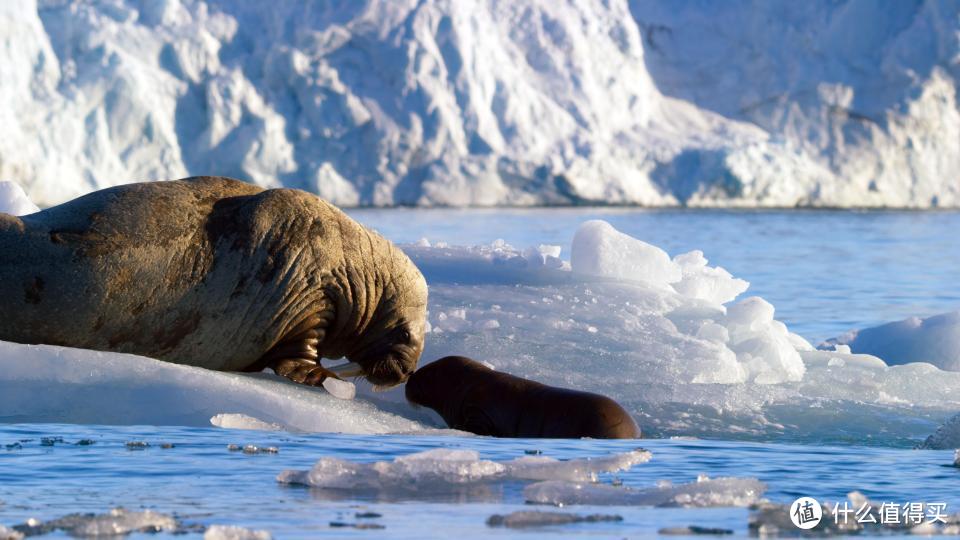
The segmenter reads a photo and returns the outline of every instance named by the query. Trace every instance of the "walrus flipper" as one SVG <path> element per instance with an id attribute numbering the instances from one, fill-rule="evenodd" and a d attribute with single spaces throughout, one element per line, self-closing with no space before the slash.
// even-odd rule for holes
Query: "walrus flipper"
<path id="1" fill-rule="evenodd" d="M 302 359 L 285 359 L 277 362 L 272 367 L 277 374 L 298 383 L 314 386 L 320 386 L 329 377 L 340 379 L 335 373 L 313 362 Z"/>

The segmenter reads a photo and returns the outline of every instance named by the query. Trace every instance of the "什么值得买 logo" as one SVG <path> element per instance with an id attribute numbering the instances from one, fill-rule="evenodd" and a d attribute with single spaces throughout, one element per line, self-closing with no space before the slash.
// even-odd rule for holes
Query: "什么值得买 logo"
<path id="1" fill-rule="evenodd" d="M 809 497 L 801 497 L 794 501 L 791 506 L 789 511 L 791 520 L 795 526 L 801 529 L 811 529 L 817 526 L 820 522 L 822 518 L 822 507 L 818 501 Z"/>

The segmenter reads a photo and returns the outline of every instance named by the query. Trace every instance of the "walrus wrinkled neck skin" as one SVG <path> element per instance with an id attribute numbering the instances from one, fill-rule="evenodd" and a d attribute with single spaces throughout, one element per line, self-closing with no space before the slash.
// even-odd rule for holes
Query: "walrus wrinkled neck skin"
<path id="1" fill-rule="evenodd" d="M 344 356 L 350 361 L 363 366 L 366 378 L 378 388 L 387 388 L 404 382 L 415 369 L 423 348 L 427 305 L 427 287 L 424 278 L 405 254 L 385 239 L 374 232 L 353 236 L 345 224 L 342 232 L 345 256 L 342 264 L 335 269 L 330 295 L 335 303 L 336 318 L 327 331 L 327 339 L 320 345 L 324 357 L 337 358 Z"/>
<path id="2" fill-rule="evenodd" d="M 243 371 L 261 369 L 265 362 L 292 361 L 310 366 L 318 357 L 356 356 L 364 374 L 376 385 L 399 384 L 415 366 L 420 350 L 398 342 L 393 328 L 412 328 L 421 344 L 426 314 L 426 285 L 420 272 L 399 250 L 318 197 L 300 190 L 263 188 L 223 177 L 198 177 L 181 180 L 131 184 L 105 189 L 22 218 L 4 215 L 0 222 L 0 295 L 9 301 L 0 304 L 0 339 L 24 343 L 42 343 L 137 354 L 216 370 Z"/>
<path id="3" fill-rule="evenodd" d="M 495 371 L 480 363 L 465 357 L 452 356 L 443 358 L 425 366 L 413 374 L 406 386 L 406 397 L 411 402 L 434 409 L 450 427 L 482 435 L 501 437 L 557 438 L 640 438 L 641 431 L 629 414 L 618 404 L 610 398 L 596 394 L 553 387 Z"/>

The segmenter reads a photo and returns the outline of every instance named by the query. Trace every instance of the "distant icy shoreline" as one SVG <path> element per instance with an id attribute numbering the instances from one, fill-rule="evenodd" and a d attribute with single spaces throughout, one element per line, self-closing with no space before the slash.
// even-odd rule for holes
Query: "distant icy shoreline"
<path id="1" fill-rule="evenodd" d="M 857 2 L 810 3 L 746 1 L 720 6 L 689 1 L 590 0 L 572 5 L 536 0 L 517 2 L 232 2 L 225 0 L 125 0 L 104 3 L 25 0 L 0 4 L 0 123 L 0 179 L 19 182 L 35 202 L 45 207 L 100 188 L 126 182 L 212 174 L 228 175 L 265 185 L 303 188 L 342 206 L 500 206 L 620 204 L 666 207 L 960 208 L 960 111 L 957 106 L 959 8 L 936 1 L 898 2 L 879 11 Z"/>

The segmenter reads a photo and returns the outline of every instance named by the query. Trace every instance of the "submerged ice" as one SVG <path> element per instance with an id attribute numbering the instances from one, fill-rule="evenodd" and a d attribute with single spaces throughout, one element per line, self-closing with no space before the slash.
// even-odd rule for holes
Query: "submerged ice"
<path id="1" fill-rule="evenodd" d="M 557 481 L 544 481 L 527 486 L 524 490 L 524 497 L 528 503 L 547 504 L 560 506 L 579 505 L 617 505 L 675 507 L 703 507 L 732 506 L 745 507 L 758 502 L 766 490 L 766 486 L 755 478 L 716 478 L 700 477 L 695 482 L 680 484 L 665 482 L 654 487 L 639 489 L 595 483 L 581 483 Z"/>
<path id="2" fill-rule="evenodd" d="M 646 462 L 652 457 L 649 451 L 640 450 L 594 459 L 578 459 L 562 461 L 542 456 L 526 456 L 512 460 L 499 462 L 481 459 L 477 450 L 463 450 L 435 449 L 399 457 L 390 462 L 359 463 L 337 458 L 321 458 L 309 471 L 286 470 L 277 477 L 278 482 L 335 490 L 390 492 L 418 492 L 422 494 L 466 486 L 511 481 L 528 481 L 554 479 L 569 482 L 594 482 L 600 473 L 621 471 Z"/>
<path id="3" fill-rule="evenodd" d="M 320 458 L 310 470 L 287 470 L 278 475 L 277 482 L 350 493 L 373 493 L 381 496 L 422 497 L 459 491 L 465 488 L 520 482 L 528 484 L 523 490 L 523 497 L 529 503 L 561 506 L 578 505 L 676 506 L 691 507 L 726 506 L 746 506 L 759 501 L 766 488 L 764 484 L 753 478 L 698 478 L 695 482 L 675 485 L 666 481 L 652 487 L 638 488 L 618 486 L 598 482 L 598 474 L 624 471 L 650 460 L 651 453 L 641 449 L 599 458 L 581 458 L 562 461 L 542 456 L 527 456 L 505 461 L 483 460 L 475 450 L 435 449 L 398 457 L 391 461 L 364 463 L 329 457 Z M 528 521 L 525 514 L 518 520 Z"/>

